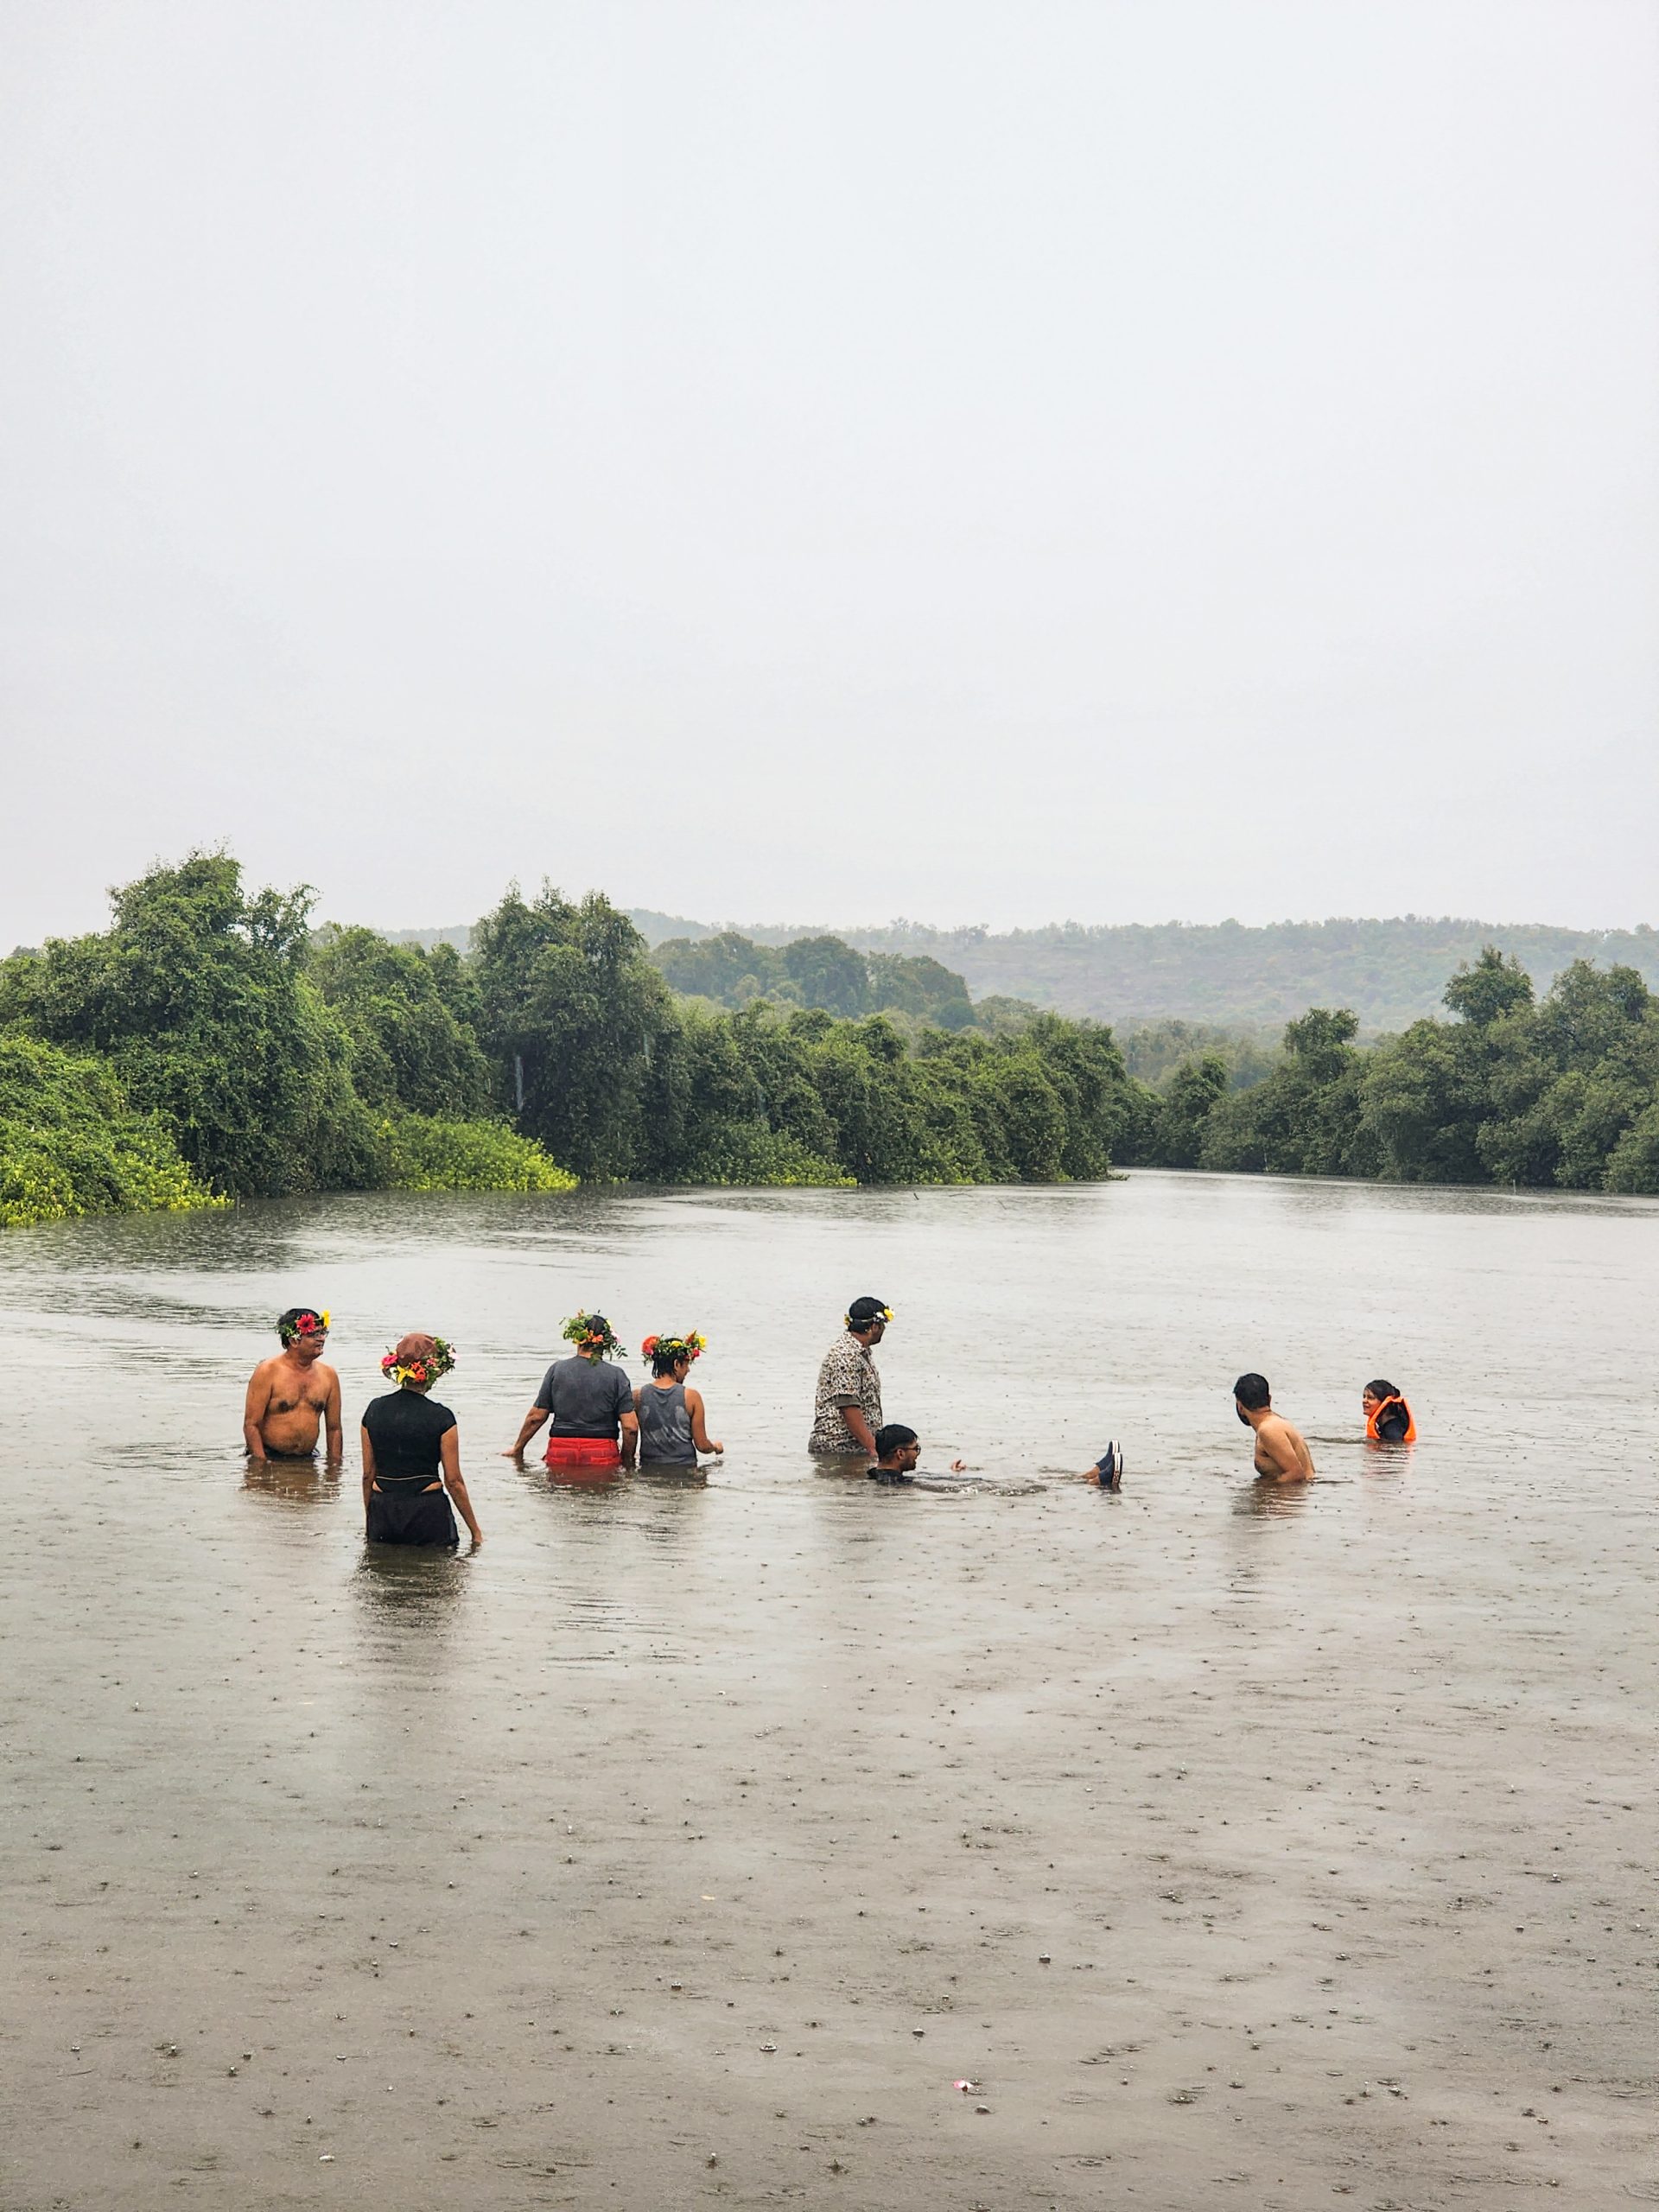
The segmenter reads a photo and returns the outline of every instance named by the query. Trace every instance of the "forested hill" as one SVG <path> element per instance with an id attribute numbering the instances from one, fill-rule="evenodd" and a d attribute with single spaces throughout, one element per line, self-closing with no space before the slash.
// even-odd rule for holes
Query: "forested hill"
<path id="1" fill-rule="evenodd" d="M 1243 1029 L 1275 1028 L 1313 1006 L 1351 1007 L 1365 1031 L 1394 1031 L 1439 1010 L 1447 976 L 1490 944 L 1518 958 L 1541 991 L 1576 958 L 1628 964 L 1659 987 L 1659 931 L 1649 925 L 1615 933 L 1411 916 L 1265 925 L 1164 924 L 1086 927 L 1071 923 L 997 935 L 981 929 L 940 931 L 902 922 L 878 929 L 837 926 L 834 934 L 863 951 L 930 957 L 965 978 L 975 1000 L 995 995 L 1027 1000 L 1072 1016 L 1089 1016 L 1121 1024 L 1173 1017 Z M 650 942 L 713 934 L 711 925 L 638 909 L 630 917 Z M 807 925 L 742 925 L 743 934 L 762 944 L 779 945 L 808 933 Z"/>

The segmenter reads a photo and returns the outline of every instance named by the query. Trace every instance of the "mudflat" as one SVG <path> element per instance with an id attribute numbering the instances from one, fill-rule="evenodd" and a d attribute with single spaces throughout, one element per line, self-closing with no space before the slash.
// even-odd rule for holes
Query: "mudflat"
<path id="1" fill-rule="evenodd" d="M 718 2205 L 1395 2208 L 1659 2201 L 1655 1913 L 1654 1206 L 1147 1175 L 1086 1191 L 575 1195 L 537 1201 L 353 1200 L 245 1210 L 225 1221 L 85 1224 L 0 1240 L 0 1291 L 14 1357 L 3 1457 L 12 1541 L 3 1637 L 8 2208 Z M 351 1438 L 385 1344 L 417 1325 L 454 1336 L 461 1363 L 445 1385 L 487 1543 L 470 1558 L 365 1553 L 357 1478 L 284 1465 L 251 1483 L 236 1447 L 242 1381 L 296 1298 L 331 1305 Z M 696 1380 L 728 1451 L 710 1477 L 555 1484 L 497 1459 L 576 1306 L 601 1304 L 626 1337 L 697 1325 L 712 1340 Z M 888 1414 L 919 1428 L 936 1468 L 960 1449 L 989 1487 L 887 1492 L 805 1459 L 813 1372 L 848 1298 L 868 1290 L 896 1309 L 880 1357 Z M 1320 1466 L 1309 1490 L 1258 1487 L 1228 1391 L 1242 1367 L 1263 1369 Z M 1357 1392 L 1378 1371 L 1408 1389 L 1424 1437 L 1410 1452 L 1362 1445 Z M 1122 1496 L 1066 1481 L 1112 1434 L 1128 1446 Z"/>

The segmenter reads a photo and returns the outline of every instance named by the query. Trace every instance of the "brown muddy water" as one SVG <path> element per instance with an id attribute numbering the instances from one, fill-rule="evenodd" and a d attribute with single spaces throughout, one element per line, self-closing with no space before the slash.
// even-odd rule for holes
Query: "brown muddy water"
<path id="1" fill-rule="evenodd" d="M 902 1193 L 585 1193 L 544 1199 L 360 1198 L 11 1234 L 0 1242 L 10 1551 L 3 1605 L 7 1981 L 3 2201 L 8 2209 L 669 2206 L 1440 2208 L 1658 2202 L 1659 1899 L 1655 1894 L 1656 1206 L 1144 1173 L 1100 1188 Z M 445 1386 L 487 1541 L 477 1556 L 365 1555 L 356 1478 L 246 1481 L 238 1440 L 242 1385 L 283 1306 L 331 1306 L 351 1438 L 385 1345 L 411 1326 L 451 1335 L 461 1363 Z M 697 1377 L 728 1453 L 705 1485 L 641 1478 L 559 1489 L 501 1460 L 567 1313 L 601 1304 L 626 1338 L 696 1324 L 712 1338 Z M 887 1299 L 887 1409 L 1007 1489 L 882 1494 L 804 1458 L 814 1370 L 849 1297 Z M 1256 1489 L 1229 1385 L 1250 1366 L 1313 1439 L 1322 1480 L 1295 1495 Z M 1408 1389 L 1424 1438 L 1409 1453 L 1359 1444 L 1359 1387 L 1379 1371 Z M 1064 1482 L 1113 1434 L 1128 1443 L 1121 1497 Z"/>

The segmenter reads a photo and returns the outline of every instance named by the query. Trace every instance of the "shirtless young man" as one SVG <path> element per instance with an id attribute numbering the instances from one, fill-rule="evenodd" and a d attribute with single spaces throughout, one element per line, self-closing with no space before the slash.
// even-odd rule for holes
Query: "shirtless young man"
<path id="1" fill-rule="evenodd" d="M 1262 1376 L 1251 1372 L 1240 1376 L 1235 1385 L 1236 1408 L 1239 1420 L 1254 1430 L 1254 1464 L 1258 1476 L 1275 1482 L 1308 1481 L 1315 1478 L 1315 1469 L 1307 1445 L 1297 1429 L 1271 1408 L 1269 1386 Z"/>
<path id="2" fill-rule="evenodd" d="M 321 1359 L 327 1332 L 328 1313 L 310 1308 L 293 1308 L 281 1315 L 276 1325 L 283 1347 L 280 1354 L 260 1362 L 248 1384 L 243 1427 L 249 1459 L 260 1464 L 270 1458 L 308 1458 L 315 1455 L 320 1428 L 326 1424 L 326 1457 L 332 1462 L 342 1457 L 340 1385 L 336 1371 Z"/>

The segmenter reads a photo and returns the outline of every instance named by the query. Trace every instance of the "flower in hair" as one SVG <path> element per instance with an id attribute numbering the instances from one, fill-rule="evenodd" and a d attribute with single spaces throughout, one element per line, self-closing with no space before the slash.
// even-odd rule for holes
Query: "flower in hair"
<path id="1" fill-rule="evenodd" d="M 438 1381 L 455 1365 L 454 1348 L 447 1339 L 434 1338 L 434 1351 L 429 1355 L 417 1355 L 400 1363 L 396 1350 L 388 1351 L 379 1363 L 383 1375 L 399 1387 L 426 1388 Z"/>
<path id="2" fill-rule="evenodd" d="M 609 1322 L 601 1314 L 581 1312 L 563 1322 L 561 1333 L 563 1338 L 573 1344 L 580 1356 L 596 1357 L 606 1355 L 619 1356 L 622 1348 Z"/>
<path id="3" fill-rule="evenodd" d="M 277 1332 L 282 1342 L 286 1345 L 293 1344 L 300 1336 L 328 1333 L 330 1316 L 327 1308 L 320 1312 L 305 1309 L 296 1313 L 291 1319 L 278 1320 Z"/>
<path id="4" fill-rule="evenodd" d="M 682 1358 L 694 1362 L 707 1348 L 707 1340 L 701 1332 L 695 1329 L 682 1335 L 658 1334 L 647 1338 L 641 1345 L 642 1355 L 646 1357 L 664 1357 L 671 1361 Z"/>

